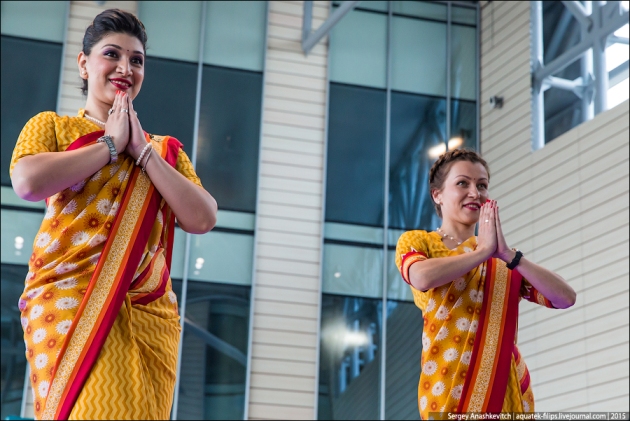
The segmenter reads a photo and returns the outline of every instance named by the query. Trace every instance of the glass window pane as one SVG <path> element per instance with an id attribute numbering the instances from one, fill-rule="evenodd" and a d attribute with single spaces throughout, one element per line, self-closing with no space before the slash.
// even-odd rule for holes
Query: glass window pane
<path id="1" fill-rule="evenodd" d="M 388 253 L 388 261 L 387 298 L 389 299 L 401 301 L 413 302 L 413 295 L 410 287 L 403 279 L 400 272 L 395 264 L 395 244 L 404 231 L 393 230 L 395 231 L 390 231 L 390 237 L 393 241 L 394 245 L 390 246 Z"/>
<path id="2" fill-rule="evenodd" d="M 21 130 L 30 118 L 43 111 L 52 111 L 56 110 L 62 50 L 61 44 L 10 37 L 2 35 L 1 40 L 1 105 L 2 109 L 1 122 L 1 167 L 2 173 L 0 180 L 2 185 L 10 186 L 9 168 L 12 153 Z M 33 93 L 28 95 L 28 100 L 16 100 L 16 98 L 24 98 L 25 93 Z M 42 71 L 42 63 L 45 63 L 46 71 Z"/>
<path id="3" fill-rule="evenodd" d="M 380 335 L 382 324 L 382 300 L 337 296 L 324 294 L 322 298 L 322 307 L 319 380 L 318 419 L 346 420 L 351 419 L 379 419 Z"/>
<path id="4" fill-rule="evenodd" d="M 335 223 L 331 222 L 326 222 L 324 236 L 326 239 L 375 245 L 379 246 L 382 245 L 383 239 L 383 229 L 374 227 L 350 224 Z"/>
<path id="5" fill-rule="evenodd" d="M 212 193 L 221 209 L 255 213 L 258 167 L 262 90 L 262 73 L 222 68 L 204 65 L 203 76 L 197 164 L 197 173 L 205 187 Z"/>
<path id="6" fill-rule="evenodd" d="M 183 143 L 185 152 L 192 158 L 192 149 L 194 122 L 197 72 L 197 65 L 178 61 L 147 57 L 145 68 L 145 77 L 141 92 L 133 103 L 144 130 L 153 134 L 173 136 Z"/>
<path id="7" fill-rule="evenodd" d="M 477 80 L 476 57 L 477 53 L 476 38 L 477 28 L 457 25 L 452 25 L 451 50 L 452 54 L 451 77 L 451 97 L 473 100 L 473 102 L 476 98 L 476 88 Z"/>
<path id="8" fill-rule="evenodd" d="M 202 3 L 198 1 L 139 1 L 138 6 L 138 16 L 145 26 L 149 37 L 147 45 L 147 55 L 156 57 L 197 62 L 199 58 L 199 45 L 201 18 Z M 175 80 L 181 81 L 181 77 Z M 178 85 L 170 81 L 174 85 Z"/>
<path id="9" fill-rule="evenodd" d="M 363 1 L 358 4 L 355 8 L 384 12 L 388 12 L 388 1 L 379 1 L 373 0 L 375 1 Z M 332 4 L 336 7 L 340 5 L 342 1 L 335 0 Z"/>
<path id="10" fill-rule="evenodd" d="M 392 61 L 392 89 L 402 91 L 440 96 L 446 96 L 446 24 L 409 18 L 394 16 L 392 20 L 392 43 L 391 47 Z"/>
<path id="11" fill-rule="evenodd" d="M 25 278 L 28 271 L 28 266 L 7 264 L 3 263 L 0 270 L 1 282 L 1 318 L 2 322 L 1 331 L 2 340 L 1 355 L 1 373 L 2 377 L 1 390 L 2 401 L 0 415 L 3 420 L 10 416 L 20 416 L 26 368 L 25 347 L 20 312 L 18 308 L 18 301 L 24 289 Z M 3 224 L 3 242 L 5 237 Z"/>
<path id="12" fill-rule="evenodd" d="M 419 420 L 418 401 L 418 386 L 420 371 L 420 358 L 422 350 L 422 341 L 423 321 L 422 312 L 412 303 L 399 302 L 389 300 L 387 308 L 387 338 L 385 405 L 385 419 L 392 420 Z"/>
<path id="13" fill-rule="evenodd" d="M 326 221 L 351 223 L 376 226 L 383 226 L 384 158 L 386 95 L 384 91 L 331 83 L 330 87 L 327 165 Z"/>
<path id="14" fill-rule="evenodd" d="M 7 206 L 11 206 L 23 208 L 27 208 L 40 209 L 44 212 L 46 207 L 44 200 L 36 202 L 32 202 L 25 200 L 21 199 L 15 192 L 12 187 L 6 186 L 1 186 L 0 189 L 1 195 L 0 204 Z"/>
<path id="15" fill-rule="evenodd" d="M 243 419 L 244 404 L 250 305 L 250 288 L 236 285 L 221 285 L 210 283 L 193 281 L 188 283 L 186 314 L 181 361 L 181 376 L 179 392 L 178 419 L 212 419 L 216 420 Z"/>
<path id="16" fill-rule="evenodd" d="M 346 14 L 334 27 L 331 32 L 331 36 L 329 56 L 330 64 L 330 80 L 336 82 L 375 87 L 384 89 L 386 85 L 386 49 L 387 27 L 387 15 L 383 14 L 353 10 Z"/>
<path id="17" fill-rule="evenodd" d="M 449 144 L 449 149 L 460 148 L 468 148 L 476 150 L 477 135 L 476 116 L 476 103 L 474 102 L 459 100 L 453 100 L 451 104 L 451 137 Z"/>
<path id="18" fill-rule="evenodd" d="M 322 287 L 324 293 L 360 296 L 374 298 L 382 297 L 383 255 L 382 246 L 366 247 L 337 244 L 333 244 L 325 240 L 323 264 L 324 265 Z"/>
<path id="19" fill-rule="evenodd" d="M 209 1 L 207 8 L 206 30 L 204 48 L 204 63 L 255 71 L 262 71 L 265 41 L 266 1 Z"/>
<path id="20" fill-rule="evenodd" d="M 32 252 L 35 238 L 43 220 L 44 212 L 36 211 L 22 211 L 3 209 L 0 211 L 2 228 L 1 245 L 1 259 L 2 263 L 22 264 L 27 265 Z M 24 276 L 27 276 L 25 271 Z"/>
<path id="21" fill-rule="evenodd" d="M 461 7 L 453 6 L 451 10 L 451 18 L 452 22 L 473 25 L 477 25 L 477 12 L 476 8 Z"/>
<path id="22" fill-rule="evenodd" d="M 67 13 L 67 1 L 1 1 L 1 34 L 41 40 L 49 42 L 63 43 L 65 32 L 65 25 Z M 51 69 L 51 64 L 47 61 L 42 61 L 40 57 L 40 63 L 46 63 L 47 69 Z"/>
<path id="23" fill-rule="evenodd" d="M 189 279 L 245 285 L 251 285 L 253 254 L 253 235 L 229 233 L 216 229 L 206 234 L 192 236 L 189 266 Z"/>
<path id="24" fill-rule="evenodd" d="M 413 16 L 430 19 L 445 21 L 447 20 L 447 6 L 443 4 L 437 4 L 429 2 L 415 1 L 392 1 L 393 13 Z"/>
<path id="25" fill-rule="evenodd" d="M 401 229 L 432 229 L 440 224 L 431 199 L 428 180 L 430 167 L 444 149 L 445 111 L 446 101 L 424 96 L 393 92 L 391 104 L 390 177 L 389 200 L 389 227 Z"/>

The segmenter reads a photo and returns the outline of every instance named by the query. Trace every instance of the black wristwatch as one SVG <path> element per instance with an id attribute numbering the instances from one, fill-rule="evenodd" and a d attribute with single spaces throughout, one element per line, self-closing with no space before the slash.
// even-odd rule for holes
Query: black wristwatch
<path id="1" fill-rule="evenodd" d="M 517 249 L 515 250 L 516 254 L 512 261 L 508 264 L 507 263 L 507 268 L 511 270 L 512 270 L 518 265 L 523 254 L 520 250 Z"/>

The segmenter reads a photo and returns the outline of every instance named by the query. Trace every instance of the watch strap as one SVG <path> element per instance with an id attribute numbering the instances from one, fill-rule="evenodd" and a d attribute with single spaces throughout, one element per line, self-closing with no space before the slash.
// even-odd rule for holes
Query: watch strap
<path id="1" fill-rule="evenodd" d="M 508 269 L 512 270 L 518 265 L 523 254 L 519 249 L 515 250 L 516 254 L 512 261 L 508 264 L 506 265 Z"/>

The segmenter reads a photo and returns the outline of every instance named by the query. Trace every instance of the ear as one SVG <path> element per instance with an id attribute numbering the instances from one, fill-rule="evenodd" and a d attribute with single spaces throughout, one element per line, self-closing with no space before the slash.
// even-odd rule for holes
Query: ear
<path id="1" fill-rule="evenodd" d="M 441 203 L 442 201 L 442 192 L 436 189 L 432 189 L 431 191 L 431 195 L 434 202 L 437 203 Z"/>
<path id="2" fill-rule="evenodd" d="M 80 76 L 81 78 L 86 80 L 88 79 L 87 68 L 87 57 L 82 50 L 78 55 L 77 59 L 77 63 L 79 71 Z"/>

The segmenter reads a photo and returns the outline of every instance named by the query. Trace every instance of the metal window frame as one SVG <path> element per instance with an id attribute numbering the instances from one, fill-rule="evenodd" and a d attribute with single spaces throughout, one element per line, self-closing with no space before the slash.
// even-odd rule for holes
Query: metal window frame
<path id="1" fill-rule="evenodd" d="M 606 68 L 606 47 L 611 43 L 628 43 L 627 38 L 614 36 L 614 32 L 628 23 L 630 13 L 622 7 L 621 1 L 596 1 L 583 3 L 576 1 L 562 1 L 564 5 L 580 24 L 581 34 L 581 41 L 548 63 L 544 63 L 543 54 L 542 1 L 532 1 L 530 10 L 532 98 L 532 149 L 537 150 L 545 146 L 544 95 L 545 89 L 554 88 L 565 89 L 573 92 L 582 99 L 582 110 L 583 122 L 588 120 L 607 109 L 607 95 L 611 80 L 628 71 L 628 61 L 609 72 Z M 574 80 L 568 80 L 553 76 L 577 60 L 581 60 L 581 77 Z"/>
<path id="2" fill-rule="evenodd" d="M 307 56 L 311 49 L 324 37 L 329 34 L 333 27 L 350 11 L 360 3 L 360 1 L 343 1 L 337 9 L 333 11 L 322 25 L 312 33 L 312 20 L 313 16 L 312 12 L 313 8 L 313 0 L 308 0 L 304 2 L 303 24 L 302 31 L 302 46 L 305 56 Z M 331 11 L 332 7 L 332 1 L 331 4 Z"/>

